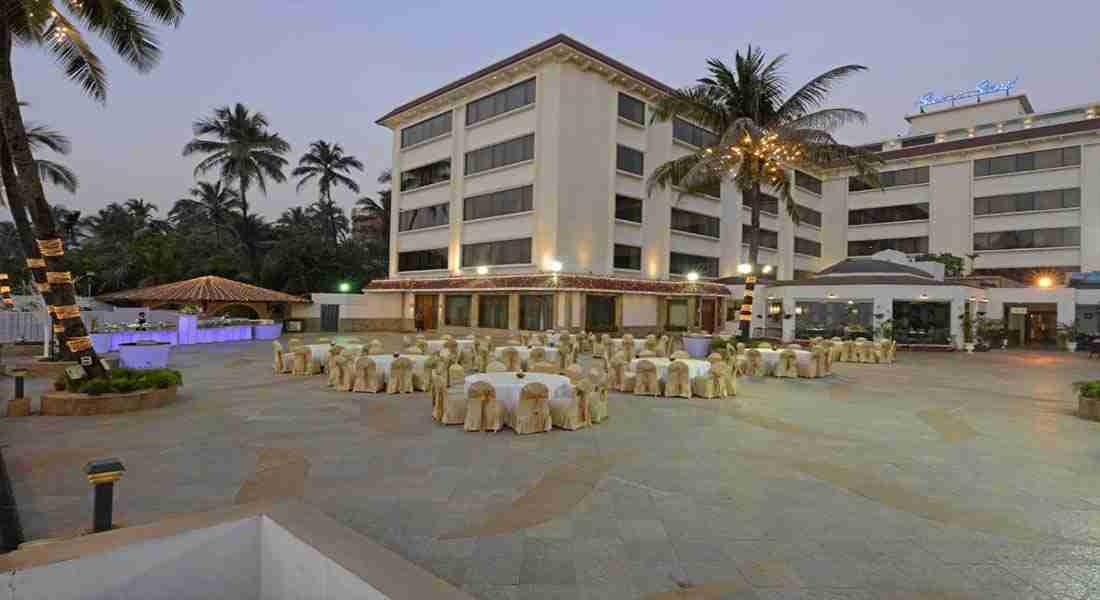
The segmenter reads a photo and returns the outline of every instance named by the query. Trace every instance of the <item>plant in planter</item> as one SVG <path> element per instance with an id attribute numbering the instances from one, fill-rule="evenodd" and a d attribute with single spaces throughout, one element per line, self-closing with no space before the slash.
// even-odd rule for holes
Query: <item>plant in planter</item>
<path id="1" fill-rule="evenodd" d="M 976 348 L 981 351 L 986 351 L 993 348 L 1003 347 L 1006 338 L 1004 324 L 1002 320 L 979 317 L 976 322 L 977 339 L 978 341 Z"/>
<path id="2" fill-rule="evenodd" d="M 874 332 L 876 341 L 893 340 L 894 338 L 894 321 L 891 319 L 880 320 L 876 326 Z M 878 314 L 875 318 L 881 318 Z"/>
<path id="3" fill-rule="evenodd" d="M 1078 413 L 1080 417 L 1095 420 L 1100 420 L 1100 380 L 1073 382 L 1073 387 L 1078 396 L 1079 402 L 1079 408 Z"/>
<path id="4" fill-rule="evenodd" d="M 162 389 L 179 386 L 183 384 L 182 375 L 179 371 L 171 369 L 135 369 L 117 368 L 109 371 L 105 377 L 90 379 L 72 380 L 62 375 L 55 382 L 54 387 L 59 391 L 63 390 L 91 395 L 98 395 L 115 393 L 119 394 L 145 390 Z"/>
<path id="5" fill-rule="evenodd" d="M 969 308 L 965 308 L 961 316 L 964 347 L 968 353 L 972 353 L 975 347 L 974 332 L 974 325 L 973 316 Z"/>
<path id="6" fill-rule="evenodd" d="M 1066 323 L 1058 324 L 1057 337 L 1059 345 L 1066 348 L 1070 352 L 1076 352 L 1077 348 L 1077 342 L 1078 328 L 1076 320 Z"/>

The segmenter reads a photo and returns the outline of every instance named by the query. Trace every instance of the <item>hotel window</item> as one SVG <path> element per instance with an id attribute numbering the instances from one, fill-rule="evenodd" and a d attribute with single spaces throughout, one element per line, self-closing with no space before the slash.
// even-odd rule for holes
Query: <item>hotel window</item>
<path id="1" fill-rule="evenodd" d="M 450 180 L 451 164 L 450 158 L 405 171 L 401 172 L 401 191 L 410 191 L 422 187 Z"/>
<path id="2" fill-rule="evenodd" d="M 688 329 L 690 325 L 690 312 L 688 306 L 688 300 L 684 298 L 670 298 L 667 303 L 667 308 L 666 329 L 673 331 L 682 331 Z"/>
<path id="3" fill-rule="evenodd" d="M 466 109 L 466 126 L 472 125 L 478 122 L 535 102 L 535 79 L 530 79 L 469 103 Z"/>
<path id="4" fill-rule="evenodd" d="M 640 271 L 642 267 L 642 252 L 640 247 L 618 244 L 614 244 L 614 260 L 613 265 L 615 269 Z"/>
<path id="5" fill-rule="evenodd" d="M 850 226 L 913 221 L 928 221 L 930 212 L 929 203 L 918 203 L 913 204 L 850 210 L 848 222 Z"/>
<path id="6" fill-rule="evenodd" d="M 615 204 L 615 219 L 641 223 L 643 212 L 642 200 L 622 195 L 616 195 Z"/>
<path id="7" fill-rule="evenodd" d="M 796 210 L 801 224 L 810 225 L 820 228 L 822 223 L 822 213 L 818 211 L 805 206 L 796 204 Z"/>
<path id="8" fill-rule="evenodd" d="M 930 168 L 926 166 L 878 173 L 881 188 L 923 184 L 929 183 Z M 853 192 L 866 190 L 877 189 L 876 186 L 871 185 L 857 177 L 849 177 L 849 191 Z"/>
<path id="9" fill-rule="evenodd" d="M 778 248 L 778 233 L 764 228 L 759 228 L 759 243 L 760 247 L 774 250 Z M 751 240 L 752 230 L 752 225 L 742 224 L 742 245 L 749 245 Z"/>
<path id="10" fill-rule="evenodd" d="M 484 328 L 505 329 L 509 329 L 509 321 L 508 317 L 509 309 L 509 296 L 505 295 L 482 295 L 479 297 L 478 316 L 478 326 Z"/>
<path id="11" fill-rule="evenodd" d="M 906 148 L 931 144 L 935 143 L 936 135 L 932 134 L 913 138 L 904 139 L 901 143 L 901 148 Z"/>
<path id="12" fill-rule="evenodd" d="M 522 137 L 466 152 L 465 157 L 465 174 L 469 175 L 513 164 L 534 159 L 534 133 Z"/>
<path id="13" fill-rule="evenodd" d="M 448 268 L 448 249 L 444 248 L 427 250 L 400 252 L 398 256 L 398 270 L 403 271 L 442 270 Z"/>
<path id="14" fill-rule="evenodd" d="M 978 177 L 1061 167 L 1079 165 L 1081 157 L 1081 150 L 1079 146 L 1068 147 L 1042 151 L 1023 153 L 986 159 L 974 160 L 974 176 Z"/>
<path id="15" fill-rule="evenodd" d="M 816 241 L 811 240 L 798 237 L 794 237 L 794 252 L 799 254 L 816 257 L 821 257 L 821 243 Z"/>
<path id="16" fill-rule="evenodd" d="M 670 263 L 669 270 L 671 274 L 684 275 L 694 271 L 702 277 L 717 277 L 718 273 L 719 261 L 718 257 L 710 257 L 671 252 L 669 262 Z"/>
<path id="17" fill-rule="evenodd" d="M 805 190 L 821 196 L 822 190 L 822 184 L 821 180 L 800 171 L 795 170 L 795 185 Z"/>
<path id="18" fill-rule="evenodd" d="M 407 231 L 449 224 L 449 204 L 443 203 L 441 204 L 413 209 L 400 211 L 399 216 L 399 231 Z"/>
<path id="19" fill-rule="evenodd" d="M 445 307 L 444 316 L 445 324 L 449 326 L 463 326 L 461 327 L 473 326 L 470 322 L 472 299 L 471 295 L 447 295 L 445 298 Z"/>
<path id="20" fill-rule="evenodd" d="M 437 137 L 450 133 L 452 130 L 452 112 L 448 111 L 444 113 L 405 128 L 401 130 L 401 147 L 404 148 Z"/>
<path id="21" fill-rule="evenodd" d="M 523 187 L 515 188 L 469 197 L 464 200 L 463 219 L 467 221 L 514 213 L 525 212 L 533 210 L 533 186 L 528 185 Z"/>
<path id="22" fill-rule="evenodd" d="M 520 295 L 519 300 L 519 326 L 520 330 L 541 331 L 553 328 L 553 295 Z"/>
<path id="23" fill-rule="evenodd" d="M 793 280 L 802 280 L 811 278 L 815 275 L 814 271 L 794 269 L 793 272 Z"/>
<path id="24" fill-rule="evenodd" d="M 592 332 L 608 332 L 616 329 L 615 307 L 616 303 L 616 296 L 586 294 L 585 299 L 585 330 Z"/>
<path id="25" fill-rule="evenodd" d="M 779 204 L 778 198 L 769 194 L 764 193 L 760 193 L 757 198 L 757 201 L 760 207 L 760 211 L 771 215 L 778 216 Z M 743 208 L 751 210 L 752 205 L 743 198 L 742 203 Z"/>
<path id="26" fill-rule="evenodd" d="M 707 147 L 716 145 L 720 139 L 718 135 L 698 126 L 679 118 L 673 118 L 673 137 L 674 139 L 696 147 Z"/>
<path id="27" fill-rule="evenodd" d="M 866 256 L 874 254 L 880 251 L 889 249 L 909 254 L 928 254 L 928 236 L 916 237 L 872 240 L 854 241 L 848 241 L 848 256 Z"/>
<path id="28" fill-rule="evenodd" d="M 981 215 L 1076 208 L 1080 207 L 1080 189 L 1075 187 L 1066 189 L 982 197 L 974 198 L 974 215 Z"/>
<path id="29" fill-rule="evenodd" d="M 720 218 L 687 211 L 681 209 L 671 208 L 671 224 L 670 226 L 672 230 L 696 234 L 716 238 L 720 238 Z"/>
<path id="30" fill-rule="evenodd" d="M 617 145 L 617 169 L 623 171 L 640 175 L 644 175 L 644 152 L 622 145 Z"/>
<path id="31" fill-rule="evenodd" d="M 1080 245 L 1080 227 L 1067 227 L 1065 228 L 1053 228 L 1011 231 L 979 233 L 974 234 L 974 251 L 1042 248 L 1075 247 Z"/>
<path id="32" fill-rule="evenodd" d="M 531 264 L 532 238 L 470 244 L 462 245 L 462 266 L 467 267 L 502 265 Z"/>
<path id="33" fill-rule="evenodd" d="M 644 102 L 626 94 L 618 93 L 618 116 L 637 124 L 641 125 L 645 125 L 645 115 L 646 111 Z"/>

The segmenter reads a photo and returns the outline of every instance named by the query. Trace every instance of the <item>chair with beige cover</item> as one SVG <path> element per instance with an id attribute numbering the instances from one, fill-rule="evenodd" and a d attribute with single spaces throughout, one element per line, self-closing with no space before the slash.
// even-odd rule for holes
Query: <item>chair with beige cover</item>
<path id="1" fill-rule="evenodd" d="M 897 345 L 896 340 L 890 340 L 886 349 L 886 361 L 889 365 L 895 363 L 896 359 L 896 355 Z"/>
<path id="2" fill-rule="evenodd" d="M 600 342 L 607 348 L 608 352 L 614 353 L 612 341 L 610 334 L 605 333 L 600 336 Z"/>
<path id="3" fill-rule="evenodd" d="M 597 341 L 591 345 L 591 352 L 592 356 L 597 362 L 601 362 L 606 366 L 608 358 L 607 353 L 607 348 L 601 342 Z"/>
<path id="4" fill-rule="evenodd" d="M 884 343 L 880 342 L 870 342 L 869 345 L 870 346 L 869 353 L 871 357 L 871 362 L 877 364 L 886 363 L 886 352 L 884 349 Z"/>
<path id="5" fill-rule="evenodd" d="M 348 392 L 353 391 L 356 376 L 355 361 L 359 359 L 357 355 L 342 354 L 340 358 L 343 359 L 339 367 L 341 371 L 336 388 L 337 391 Z"/>
<path id="6" fill-rule="evenodd" d="M 634 364 L 636 376 L 633 392 L 636 395 L 658 396 L 661 392 L 660 385 L 655 365 L 649 360 L 641 359 Z"/>
<path id="7" fill-rule="evenodd" d="M 577 362 L 578 354 L 577 345 L 565 345 L 567 346 L 559 350 L 558 357 L 560 365 L 562 368 Z"/>
<path id="8" fill-rule="evenodd" d="M 459 346 L 456 340 L 452 338 L 444 341 L 443 347 L 448 350 L 454 359 L 457 360 L 459 353 Z"/>
<path id="9" fill-rule="evenodd" d="M 414 365 L 410 359 L 406 357 L 399 357 L 392 362 L 388 378 L 386 390 L 388 394 L 414 393 L 413 378 L 413 369 Z"/>
<path id="10" fill-rule="evenodd" d="M 650 334 L 646 336 L 644 344 L 644 349 L 654 353 L 656 355 L 657 344 L 658 340 L 656 335 Z"/>
<path id="11" fill-rule="evenodd" d="M 480 372 L 487 372 L 487 368 L 490 362 L 493 362 L 491 351 L 484 348 L 478 348 L 476 351 L 476 370 Z"/>
<path id="12" fill-rule="evenodd" d="M 507 371 L 512 371 L 517 372 L 522 371 L 522 362 L 519 354 L 516 348 L 508 347 L 501 351 L 500 358 L 505 366 Z"/>
<path id="13" fill-rule="evenodd" d="M 727 368 L 724 364 L 720 362 L 712 365 L 708 372 L 692 379 L 692 390 L 695 395 L 708 399 L 721 398 L 732 394 L 727 390 L 725 372 Z"/>
<path id="14" fill-rule="evenodd" d="M 488 373 L 501 372 L 507 372 L 508 370 L 507 366 L 503 363 L 496 360 L 492 360 L 487 364 L 484 372 Z"/>
<path id="15" fill-rule="evenodd" d="M 837 342 L 835 340 L 830 350 L 830 358 L 831 362 L 846 362 L 849 360 L 851 348 L 851 343 L 842 341 Z"/>
<path id="16" fill-rule="evenodd" d="M 768 375 L 768 369 L 760 351 L 755 349 L 746 350 L 746 356 L 748 363 L 746 373 L 755 377 L 763 377 Z"/>
<path id="17" fill-rule="evenodd" d="M 437 422 L 442 422 L 445 411 L 448 392 L 445 378 L 433 372 L 432 377 L 431 389 L 432 409 L 432 419 Z"/>
<path id="18" fill-rule="evenodd" d="M 292 375 L 308 376 L 312 374 L 312 357 L 310 349 L 304 346 L 300 346 L 291 353 L 292 367 Z"/>
<path id="19" fill-rule="evenodd" d="M 573 363 L 564 369 L 563 374 L 570 379 L 571 383 L 575 385 L 579 380 L 585 377 L 583 369 L 579 364 Z"/>
<path id="20" fill-rule="evenodd" d="M 447 425 L 464 424 L 467 413 L 467 404 L 468 400 L 465 391 L 460 388 L 456 390 L 443 390 L 443 412 L 441 423 Z M 433 394 L 437 390 L 433 390 Z"/>
<path id="21" fill-rule="evenodd" d="M 549 405 L 549 390 L 545 384 L 538 382 L 529 382 L 521 389 L 518 402 L 515 411 L 510 415 L 508 425 L 519 435 L 545 432 L 550 431 L 552 427 Z"/>
<path id="22" fill-rule="evenodd" d="M 798 378 L 798 367 L 797 356 L 793 350 L 786 349 L 780 352 L 778 361 L 775 367 L 774 376 L 778 378 Z"/>
<path id="23" fill-rule="evenodd" d="M 608 418 L 608 408 L 609 380 L 606 372 L 599 369 L 590 369 L 588 379 L 593 384 L 593 391 L 590 397 L 588 406 L 590 418 L 592 423 L 600 423 L 604 421 Z"/>
<path id="24" fill-rule="evenodd" d="M 383 345 L 381 341 L 377 339 L 372 339 L 369 343 L 367 347 L 367 355 L 381 355 L 385 353 Z"/>
<path id="25" fill-rule="evenodd" d="M 466 374 L 465 369 L 459 363 L 453 363 L 448 369 L 447 374 L 448 372 L 447 382 L 449 387 L 463 384 L 465 380 Z"/>
<path id="26" fill-rule="evenodd" d="M 473 347 L 467 346 L 459 351 L 458 362 L 467 372 L 473 372 L 478 371 L 478 362 L 476 353 Z"/>
<path id="27" fill-rule="evenodd" d="M 476 382 L 470 386 L 467 395 L 466 413 L 464 421 L 464 430 L 474 432 L 479 431 L 494 432 L 498 431 L 503 427 L 502 416 L 502 411 L 497 401 L 495 388 L 487 382 Z"/>
<path id="28" fill-rule="evenodd" d="M 683 361 L 678 360 L 672 362 L 669 366 L 666 379 L 664 394 L 667 397 L 682 397 L 690 399 L 692 396 L 692 385 L 689 366 Z"/>
<path id="29" fill-rule="evenodd" d="M 567 430 L 576 430 L 591 426 L 592 422 L 590 411 L 590 406 L 593 400 L 593 384 L 586 378 L 582 377 L 579 381 L 574 384 L 572 391 L 572 400 L 564 406 L 549 405 L 552 425 Z"/>
<path id="30" fill-rule="evenodd" d="M 288 339 L 288 343 L 287 347 L 289 351 L 292 351 L 298 347 L 304 345 L 303 339 L 299 337 L 292 337 Z"/>
<path id="31" fill-rule="evenodd" d="M 337 377 L 335 365 L 335 360 L 342 352 L 344 348 L 339 345 L 334 345 L 330 347 L 327 362 L 325 366 L 325 372 L 327 375 L 327 385 L 330 387 L 335 387 L 337 383 Z"/>
<path id="32" fill-rule="evenodd" d="M 429 356 L 424 362 L 413 363 L 410 358 L 412 384 L 414 391 L 430 391 L 432 383 L 431 378 L 434 372 L 439 372 L 446 377 L 446 362 L 442 361 L 438 356 Z"/>
<path id="33" fill-rule="evenodd" d="M 625 334 L 622 339 L 622 350 L 628 362 L 633 361 L 636 357 L 636 349 L 634 343 L 634 337 L 630 334 Z"/>
<path id="34" fill-rule="evenodd" d="M 355 392 L 376 393 L 383 389 L 385 385 L 375 362 L 368 356 L 360 356 L 355 363 L 355 379 L 352 390 Z"/>
<path id="35" fill-rule="evenodd" d="M 797 375 L 801 378 L 818 378 L 823 376 L 824 370 L 824 366 L 818 356 L 826 356 L 825 350 L 819 346 L 815 346 L 808 351 L 812 354 L 808 363 L 805 364 L 801 362 L 797 362 Z"/>
<path id="36" fill-rule="evenodd" d="M 418 350 L 418 354 L 429 354 L 429 347 L 426 338 L 423 336 L 418 336 L 414 345 Z"/>
<path id="37" fill-rule="evenodd" d="M 518 338 L 520 343 L 519 345 L 525 346 L 529 345 L 531 337 L 531 333 L 527 331 L 523 331 L 521 330 L 518 335 Z"/>
<path id="38" fill-rule="evenodd" d="M 543 333 L 536 333 L 533 337 L 533 344 L 539 346 L 547 346 L 547 336 Z"/>
<path id="39" fill-rule="evenodd" d="M 609 375 L 610 380 L 609 386 L 621 392 L 633 392 L 636 382 L 636 372 L 629 370 L 629 366 L 622 357 L 622 353 L 616 353 L 610 362 Z"/>
<path id="40" fill-rule="evenodd" d="M 657 342 L 655 346 L 654 352 L 657 357 L 664 358 L 668 356 L 668 350 L 669 340 L 667 336 L 662 336 Z"/>
<path id="41" fill-rule="evenodd" d="M 586 334 L 583 331 L 579 336 L 578 343 L 579 341 L 579 352 L 584 353 L 591 353 L 595 339 L 594 335 Z"/>
<path id="42" fill-rule="evenodd" d="M 275 340 L 272 342 L 273 354 L 273 374 L 282 374 L 290 371 L 291 363 L 288 357 L 285 355 L 283 346 L 279 341 Z"/>
<path id="43" fill-rule="evenodd" d="M 685 351 L 681 350 L 675 352 L 671 354 L 670 358 L 673 360 L 686 360 L 692 357 Z"/>
<path id="44" fill-rule="evenodd" d="M 544 347 L 535 347 L 530 350 L 528 357 L 528 362 L 529 366 L 539 362 L 547 362 L 547 353 Z"/>

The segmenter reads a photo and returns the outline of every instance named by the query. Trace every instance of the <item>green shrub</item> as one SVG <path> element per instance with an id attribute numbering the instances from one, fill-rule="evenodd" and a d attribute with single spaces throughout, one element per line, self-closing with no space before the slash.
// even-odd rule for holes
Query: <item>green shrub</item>
<path id="1" fill-rule="evenodd" d="M 769 342 L 760 342 L 755 345 L 755 348 L 760 349 L 764 349 L 771 350 L 773 345 Z"/>
<path id="2" fill-rule="evenodd" d="M 164 389 L 177 386 L 181 384 L 181 378 L 177 372 L 165 369 L 156 371 L 148 374 L 144 378 L 145 383 L 157 389 Z"/>
<path id="3" fill-rule="evenodd" d="M 96 378 L 85 382 L 79 386 L 78 391 L 85 394 L 92 395 L 97 395 L 111 393 L 114 391 L 112 387 L 112 382 L 106 379 L 100 378 Z"/>
<path id="4" fill-rule="evenodd" d="M 1074 382 L 1073 386 L 1075 390 L 1081 397 L 1090 398 L 1095 398 L 1100 399 L 1100 380 L 1095 380 L 1091 381 Z"/>
<path id="5" fill-rule="evenodd" d="M 154 369 L 144 370 L 120 368 L 109 372 L 107 378 L 98 378 L 90 380 L 76 380 L 66 382 L 66 388 L 70 391 L 93 395 L 111 393 L 126 393 L 154 389 L 164 389 L 176 386 L 183 385 L 182 374 L 178 371 L 170 369 Z"/>

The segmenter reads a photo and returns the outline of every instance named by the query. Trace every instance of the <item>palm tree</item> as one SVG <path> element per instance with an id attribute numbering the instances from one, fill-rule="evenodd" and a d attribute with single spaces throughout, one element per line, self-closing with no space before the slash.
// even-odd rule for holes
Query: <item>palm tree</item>
<path id="1" fill-rule="evenodd" d="M 63 205 L 52 205 L 51 210 L 55 221 L 58 225 L 67 246 L 70 247 L 78 246 L 84 222 L 81 211 L 74 211 L 67 208 Z"/>
<path id="2" fill-rule="evenodd" d="M 361 161 L 352 155 L 346 155 L 340 144 L 330 144 L 322 139 L 311 143 L 308 151 L 299 159 L 298 167 L 293 170 L 291 176 L 299 178 L 297 188 L 299 192 L 307 183 L 316 180 L 320 193 L 320 201 L 331 201 L 332 188 L 343 186 L 356 193 L 360 191 L 359 185 L 347 175 L 353 170 L 362 171 L 364 167 Z"/>
<path id="3" fill-rule="evenodd" d="M 147 21 L 176 25 L 183 17 L 183 0 L 68 0 L 62 3 L 51 0 L 18 1 L 5 0 L 0 11 L 0 127 L 3 131 L 5 156 L 0 156 L 0 164 L 13 163 L 20 184 L 16 189 L 8 186 L 9 202 L 14 194 L 25 195 L 21 202 L 30 212 L 37 241 L 44 246 L 43 257 L 49 272 L 66 273 L 70 271 L 64 256 L 64 246 L 50 212 L 39 171 L 36 167 L 21 109 L 13 73 L 12 52 L 15 43 L 43 48 L 56 59 L 68 78 L 79 84 L 87 94 L 100 101 L 105 100 L 107 87 L 105 68 L 77 25 L 82 25 L 105 38 L 123 59 L 142 72 L 151 70 L 159 60 L 160 48 Z M 59 278 L 49 286 L 47 301 L 50 306 L 61 308 L 59 337 L 63 345 L 72 350 L 91 378 L 105 373 L 95 354 L 76 305 L 75 287 L 67 278 Z"/>
<path id="4" fill-rule="evenodd" d="M 377 199 L 367 196 L 360 198 L 356 204 L 357 210 L 354 220 L 363 222 L 362 228 L 369 236 L 374 238 L 388 249 L 391 218 L 391 203 L 392 191 L 388 187 L 392 179 L 392 173 L 390 169 L 384 169 L 377 179 L 377 183 L 387 186 L 379 190 Z"/>
<path id="5" fill-rule="evenodd" d="M 855 168 L 859 176 L 878 183 L 873 164 L 877 159 L 868 152 L 839 143 L 831 133 L 841 125 L 866 122 L 865 113 L 849 108 L 821 108 L 834 84 L 867 68 L 856 64 L 833 68 L 815 77 L 785 98 L 787 83 L 781 72 L 787 55 L 781 55 L 769 61 L 762 49 L 749 46 L 745 53 L 737 52 L 732 67 L 717 59 L 707 60 L 709 76 L 699 79 L 696 85 L 675 91 L 657 104 L 652 119 L 660 121 L 683 117 L 717 133 L 717 140 L 693 153 L 657 166 L 646 185 L 651 193 L 657 187 L 677 186 L 692 194 L 711 188 L 725 179 L 732 181 L 741 192 L 743 203 L 751 208 L 751 231 L 748 263 L 758 264 L 761 202 L 762 189 L 769 188 L 777 192 L 792 218 L 797 221 L 796 206 L 790 194 L 794 169 L 819 170 L 824 167 L 850 166 Z"/>
<path id="6" fill-rule="evenodd" d="M 222 230 L 228 229 L 231 217 L 239 207 L 239 199 L 236 191 L 220 182 L 209 182 L 201 181 L 189 190 L 190 197 L 178 199 L 169 213 L 169 220 L 177 226 L 185 223 L 206 225 L 214 229 L 218 245 L 222 243 Z"/>
<path id="7" fill-rule="evenodd" d="M 279 228 L 289 231 L 300 231 L 314 228 L 315 224 L 307 210 L 301 207 L 294 207 L 284 211 L 276 223 Z"/>
<path id="8" fill-rule="evenodd" d="M 323 237 L 335 247 L 343 240 L 350 229 L 350 223 L 345 212 L 330 199 L 322 199 L 310 206 L 307 212 L 311 217 L 319 222 Z"/>
<path id="9" fill-rule="evenodd" d="M 247 192 L 254 185 L 266 194 L 268 179 L 280 183 L 286 180 L 283 170 L 288 161 L 282 155 L 290 151 L 290 146 L 279 134 L 268 131 L 269 121 L 263 113 L 251 111 L 240 102 L 232 107 L 226 106 L 215 109 L 211 116 L 200 119 L 193 124 L 193 132 L 196 137 L 184 146 L 183 155 L 201 154 L 206 155 L 195 168 L 196 176 L 217 169 L 223 182 L 236 184 L 243 216 L 247 218 L 249 214 Z M 203 139 L 210 135 L 214 139 Z"/>

